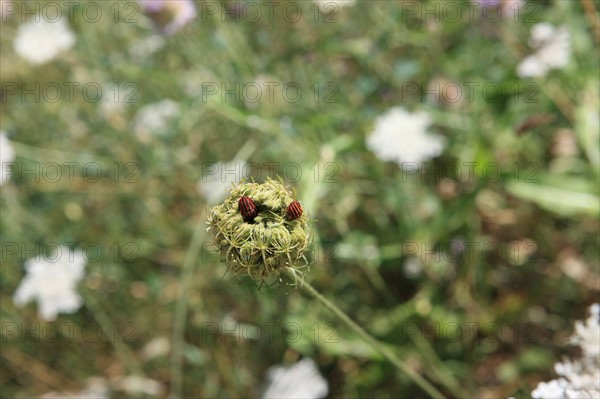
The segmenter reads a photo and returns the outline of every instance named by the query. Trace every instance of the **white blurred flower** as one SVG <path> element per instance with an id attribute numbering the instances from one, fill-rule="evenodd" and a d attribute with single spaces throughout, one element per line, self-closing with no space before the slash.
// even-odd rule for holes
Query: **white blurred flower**
<path id="1" fill-rule="evenodd" d="M 581 347 L 582 351 L 582 357 L 574 360 L 567 360 L 555 364 L 554 368 L 559 378 L 546 382 L 540 382 L 532 394 L 533 399 L 573 398 L 600 398 L 600 304 L 595 304 L 590 307 L 590 317 L 584 322 L 576 321 L 574 333 L 571 337 L 570 342 Z"/>
<path id="2" fill-rule="evenodd" d="M 589 308 L 590 316 L 585 322 L 579 321 L 575 322 L 575 333 L 571 338 L 571 342 L 573 345 L 577 345 L 581 347 L 583 352 L 589 357 L 593 357 L 600 360 L 600 304 L 594 304 Z"/>
<path id="3" fill-rule="evenodd" d="M 380 159 L 386 161 L 394 161 L 404 168 L 410 163 L 419 163 L 439 155 L 444 149 L 445 141 L 443 137 L 426 131 L 431 123 L 429 115 L 424 112 L 411 113 L 401 107 L 394 107 L 384 114 L 376 118 L 374 130 L 366 139 L 367 147 Z"/>
<path id="4" fill-rule="evenodd" d="M 142 355 L 144 359 L 149 360 L 155 358 L 164 356 L 168 354 L 170 350 L 170 342 L 168 338 L 164 337 L 158 337 L 153 339 L 146 344 L 142 350 Z"/>
<path id="5" fill-rule="evenodd" d="M 193 0 L 140 0 L 141 8 L 165 34 L 172 35 L 195 18 L 197 14 Z"/>
<path id="6" fill-rule="evenodd" d="M 82 299 L 76 290 L 76 285 L 84 276 L 85 259 L 83 254 L 80 250 L 73 251 L 65 246 L 59 246 L 50 257 L 37 256 L 26 261 L 25 266 L 27 274 L 14 294 L 13 299 L 15 305 L 22 306 L 33 299 L 37 299 L 40 316 L 44 319 L 50 321 L 54 320 L 58 313 L 73 313 L 78 310 L 82 303 Z"/>
<path id="7" fill-rule="evenodd" d="M 166 99 L 161 101 L 147 105 L 138 110 L 134 119 L 133 126 L 134 132 L 141 141 L 146 142 L 150 141 L 152 135 L 156 134 L 160 135 L 165 134 L 169 127 L 171 120 L 180 116 L 181 111 L 178 103 L 170 99 Z"/>
<path id="8" fill-rule="evenodd" d="M 164 389 L 163 385 L 159 382 L 151 379 L 133 375 L 129 376 L 123 377 L 115 381 L 114 385 L 114 389 L 126 392 L 130 394 L 142 393 L 147 395 L 154 396 L 160 396 L 164 393 Z"/>
<path id="9" fill-rule="evenodd" d="M 557 379 L 547 382 L 543 382 L 539 383 L 536 389 L 532 393 L 532 398 L 537 399 L 544 399 L 565 398 L 565 392 L 567 388 L 568 382 L 562 378 Z"/>
<path id="10" fill-rule="evenodd" d="M 267 371 L 269 384 L 263 396 L 264 399 L 282 399 L 291 398 L 314 399 L 324 398 L 328 393 L 328 386 L 327 382 L 321 375 L 317 366 L 313 360 L 309 358 L 304 358 L 291 367 L 273 366 Z"/>
<path id="11" fill-rule="evenodd" d="M 61 51 L 65 51 L 69 49 L 74 45 L 76 38 L 65 19 L 60 19 L 54 22 L 47 21 L 38 15 L 35 19 L 20 25 L 16 36 L 13 42 L 16 53 L 28 61 L 33 64 L 43 64 L 55 58 Z"/>
<path id="12" fill-rule="evenodd" d="M 409 278 L 415 278 L 421 275 L 423 271 L 423 265 L 421 261 L 418 257 L 412 256 L 405 261 L 404 266 L 404 271 L 405 275 Z"/>
<path id="13" fill-rule="evenodd" d="M 330 13 L 335 11 L 340 8 L 354 5 L 356 1 L 354 0 L 315 0 L 315 2 L 319 8 L 323 13 Z"/>
<path id="14" fill-rule="evenodd" d="M 14 161 L 15 156 L 15 152 L 5 132 L 0 130 L 0 186 L 4 184 L 9 180 L 10 176 L 8 172 L 9 170 L 9 164 Z"/>
<path id="15" fill-rule="evenodd" d="M 148 58 L 165 45 L 166 42 L 164 37 L 158 34 L 154 34 L 146 37 L 133 43 L 128 49 L 129 53 L 134 60 L 139 62 L 144 60 Z"/>
<path id="16" fill-rule="evenodd" d="M 208 173 L 203 176 L 197 183 L 197 189 L 201 195 L 203 195 L 208 205 L 214 205 L 224 200 L 228 193 L 228 189 L 232 188 L 232 183 L 238 183 L 241 179 L 245 177 L 245 173 L 247 165 L 245 161 L 232 161 L 227 163 L 223 162 L 210 165 L 207 169 Z"/>
<path id="17" fill-rule="evenodd" d="M 550 70 L 564 67 L 569 62 L 571 51 L 571 34 L 565 26 L 557 28 L 548 23 L 538 23 L 532 27 L 529 45 L 536 51 L 521 61 L 517 68 L 517 74 L 521 77 L 541 77 L 546 75 Z"/>
<path id="18" fill-rule="evenodd" d="M 86 386 L 81 392 L 49 392 L 39 397 L 42 399 L 109 399 L 109 390 L 107 381 L 101 377 L 90 377 L 86 382 Z"/>

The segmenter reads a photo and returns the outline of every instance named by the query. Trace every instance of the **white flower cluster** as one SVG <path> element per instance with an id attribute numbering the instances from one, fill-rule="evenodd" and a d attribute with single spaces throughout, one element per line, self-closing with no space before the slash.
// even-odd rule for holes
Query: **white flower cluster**
<path id="1" fill-rule="evenodd" d="M 18 31 L 13 43 L 16 53 L 28 61 L 32 64 L 43 64 L 55 58 L 61 52 L 69 49 L 74 45 L 76 38 L 65 19 L 60 19 L 51 23 L 38 15 L 34 19 L 19 26 Z"/>
<path id="2" fill-rule="evenodd" d="M 555 364 L 554 368 L 559 378 L 546 382 L 540 382 L 532 394 L 533 399 L 543 399 L 566 398 L 572 399 L 600 398 L 600 304 L 595 304 L 590 307 L 590 316 L 585 322 L 577 321 L 575 325 L 575 331 L 571 338 L 571 343 L 580 346 L 582 350 L 582 357 L 573 361 L 567 360 Z"/>
<path id="3" fill-rule="evenodd" d="M 4 184 L 8 181 L 10 177 L 8 171 L 9 163 L 13 162 L 15 156 L 15 152 L 5 132 L 0 130 L 0 186 Z"/>
<path id="4" fill-rule="evenodd" d="M 401 107 L 395 107 L 376 119 L 374 130 L 366 140 L 367 147 L 380 159 L 386 161 L 394 161 L 404 168 L 409 163 L 420 163 L 439 155 L 444 149 L 445 141 L 443 137 L 427 132 L 428 128 L 431 123 L 431 117 L 424 112 L 411 113 Z"/>
<path id="5" fill-rule="evenodd" d="M 15 305 L 22 306 L 33 299 L 37 299 L 40 317 L 48 321 L 55 320 L 58 313 L 73 313 L 78 310 L 82 303 L 82 299 L 76 290 L 76 285 L 84 276 L 85 259 L 82 251 L 73 251 L 65 246 L 61 246 L 49 257 L 38 256 L 25 261 L 25 267 L 27 274 L 14 294 L 13 299 Z"/>
<path id="6" fill-rule="evenodd" d="M 538 23 L 532 27 L 529 43 L 532 48 L 536 51 L 521 61 L 517 68 L 517 74 L 521 77 L 544 77 L 550 70 L 562 68 L 568 63 L 571 52 L 571 38 L 570 33 L 566 27 L 561 27 L 557 28 L 548 23 Z"/>
<path id="7" fill-rule="evenodd" d="M 304 358 L 292 366 L 288 367 L 277 366 L 271 367 L 268 371 L 269 384 L 263 395 L 264 399 L 289 399 L 293 398 L 314 399 L 324 398 L 328 392 L 328 388 L 327 381 L 322 377 L 316 364 L 311 358 Z"/>

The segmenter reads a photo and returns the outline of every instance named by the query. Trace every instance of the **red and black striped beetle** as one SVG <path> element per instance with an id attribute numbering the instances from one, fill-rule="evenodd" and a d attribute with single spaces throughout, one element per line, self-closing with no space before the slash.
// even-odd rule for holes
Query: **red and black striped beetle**
<path id="1" fill-rule="evenodd" d="M 302 207 L 298 201 L 294 200 L 293 200 L 287 208 L 286 215 L 287 219 L 291 221 L 295 220 L 301 217 L 303 211 Z"/>
<path id="2" fill-rule="evenodd" d="M 246 196 L 242 196 L 238 201 L 238 207 L 241 214 L 246 221 L 251 221 L 257 216 L 258 212 L 258 208 L 254 202 L 250 197 Z"/>

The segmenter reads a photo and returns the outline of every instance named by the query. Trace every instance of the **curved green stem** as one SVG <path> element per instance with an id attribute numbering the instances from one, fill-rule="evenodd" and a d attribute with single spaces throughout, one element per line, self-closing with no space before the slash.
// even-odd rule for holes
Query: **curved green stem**
<path id="1" fill-rule="evenodd" d="M 434 398 L 442 398 L 445 396 L 440 392 L 430 383 L 399 359 L 396 355 L 374 338 L 355 322 L 345 313 L 333 303 L 323 296 L 313 287 L 307 282 L 301 282 L 302 288 L 320 302 L 331 311 L 352 329 L 366 342 L 374 349 L 388 360 L 397 368 L 408 376 L 428 394 Z M 291 268 L 285 268 L 289 275 L 293 277 L 295 281 L 298 277 L 295 270 Z"/>

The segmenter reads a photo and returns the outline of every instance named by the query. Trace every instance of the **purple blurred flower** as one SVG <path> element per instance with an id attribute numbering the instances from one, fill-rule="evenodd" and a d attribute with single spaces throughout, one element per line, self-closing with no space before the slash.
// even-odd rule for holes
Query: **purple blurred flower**
<path id="1" fill-rule="evenodd" d="M 142 9 L 153 21 L 158 28 L 164 33 L 168 35 L 172 35 L 195 18 L 197 14 L 193 0 L 140 0 L 140 4 Z"/>

